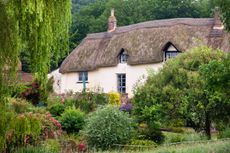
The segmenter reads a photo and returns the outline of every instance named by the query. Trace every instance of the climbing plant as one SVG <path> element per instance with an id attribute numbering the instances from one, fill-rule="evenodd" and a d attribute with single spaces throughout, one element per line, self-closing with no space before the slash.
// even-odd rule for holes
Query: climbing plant
<path id="1" fill-rule="evenodd" d="M 9 78 L 14 78 L 18 62 L 18 57 L 21 50 L 28 52 L 30 60 L 30 67 L 36 79 L 41 83 L 41 87 L 45 90 L 45 85 L 47 81 L 47 74 L 49 70 L 50 61 L 51 57 L 57 61 L 61 58 L 67 54 L 68 48 L 68 36 L 69 28 L 71 20 L 71 0 L 0 0 L 0 70 L 2 72 L 0 75 L 0 97 L 9 91 L 7 87 L 10 83 Z"/>

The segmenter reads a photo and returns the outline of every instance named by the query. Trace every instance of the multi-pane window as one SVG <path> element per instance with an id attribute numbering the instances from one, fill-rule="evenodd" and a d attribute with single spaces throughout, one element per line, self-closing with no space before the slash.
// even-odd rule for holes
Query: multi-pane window
<path id="1" fill-rule="evenodd" d="M 128 56 L 127 52 L 123 49 L 122 49 L 119 55 L 119 63 L 127 63 L 128 57 Z"/>
<path id="2" fill-rule="evenodd" d="M 126 74 L 117 74 L 117 84 L 118 82 L 117 86 L 118 92 L 122 93 L 126 93 Z"/>
<path id="3" fill-rule="evenodd" d="M 83 82 L 83 78 L 87 83 L 88 79 L 88 72 L 86 71 L 81 71 L 83 72 L 79 72 L 79 80 L 77 81 L 82 82 Z"/>
<path id="4" fill-rule="evenodd" d="M 178 51 L 169 51 L 165 52 L 165 58 L 166 60 L 172 58 L 176 57 L 179 53 Z"/>
<path id="5" fill-rule="evenodd" d="M 174 58 L 181 52 L 179 51 L 174 47 L 175 46 L 170 43 L 168 43 L 165 48 L 164 51 L 164 59 L 165 61 L 171 58 Z"/>

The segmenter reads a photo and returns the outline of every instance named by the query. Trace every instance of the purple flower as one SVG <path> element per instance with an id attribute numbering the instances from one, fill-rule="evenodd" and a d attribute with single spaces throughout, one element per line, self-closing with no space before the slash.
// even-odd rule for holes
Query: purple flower
<path id="1" fill-rule="evenodd" d="M 131 103 L 125 103 L 127 104 L 122 104 L 119 109 L 119 110 L 123 111 L 128 112 L 130 113 L 132 109 L 132 107 L 133 107 Z"/>

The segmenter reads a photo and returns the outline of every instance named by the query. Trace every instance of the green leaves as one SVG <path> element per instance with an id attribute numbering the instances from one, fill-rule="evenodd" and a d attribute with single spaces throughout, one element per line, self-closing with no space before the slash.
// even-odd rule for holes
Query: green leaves
<path id="1" fill-rule="evenodd" d="M 160 121 L 163 126 L 176 126 L 179 124 L 173 124 L 178 122 L 183 123 L 181 126 L 189 125 L 196 129 L 204 128 L 205 122 L 213 122 L 217 120 L 225 120 L 229 116 L 230 100 L 229 102 L 230 88 L 229 84 L 230 78 L 230 55 L 227 57 L 225 53 L 221 51 L 202 46 L 195 48 L 180 55 L 176 59 L 168 60 L 158 74 L 153 74 L 149 76 L 145 84 L 136 88 L 134 99 L 135 104 L 134 106 L 135 110 L 134 111 L 140 122 Z M 153 119 L 150 114 L 153 114 L 153 108 L 158 108 L 157 112 L 160 113 Z"/>
<path id="2" fill-rule="evenodd" d="M 4 93 L 3 90 L 6 90 L 5 84 L 7 86 L 4 79 L 7 78 L 9 73 L 11 77 L 16 71 L 18 61 L 19 51 L 23 50 L 29 59 L 29 64 L 32 72 L 38 74 L 37 78 L 40 83 L 45 90 L 45 85 L 47 81 L 47 74 L 49 70 L 51 56 L 56 61 L 60 60 L 59 59 L 64 57 L 67 53 L 69 44 L 68 43 L 69 38 L 68 36 L 71 19 L 71 0 L 30 0 L 22 1 L 14 0 L 10 0 L 4 4 L 0 1 L 0 24 L 1 27 L 0 30 L 1 37 L 0 42 L 0 69 L 1 73 L 0 78 L 0 96 Z M 3 71 L 6 66 L 8 67 L 9 71 Z"/>

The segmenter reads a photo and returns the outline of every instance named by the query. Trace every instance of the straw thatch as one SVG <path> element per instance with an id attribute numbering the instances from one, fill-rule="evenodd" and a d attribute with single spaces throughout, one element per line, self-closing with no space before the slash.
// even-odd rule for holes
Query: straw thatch
<path id="1" fill-rule="evenodd" d="M 105 67 L 116 66 L 118 63 L 118 56 L 122 48 L 128 52 L 128 64 L 131 65 L 144 64 L 151 63 L 155 63 L 163 61 L 163 50 L 165 45 L 169 42 L 173 44 L 177 49 L 183 52 L 192 48 L 196 46 L 203 45 L 207 45 L 227 51 L 230 49 L 229 42 L 228 40 L 229 36 L 225 31 L 221 30 L 213 30 L 214 24 L 215 23 L 214 18 L 204 18 L 200 19 L 188 18 L 180 18 L 178 19 L 156 20 L 122 27 L 118 27 L 114 32 L 106 32 L 93 34 L 89 34 L 75 50 L 65 59 L 60 68 L 60 72 L 63 73 L 94 70 L 100 67 Z"/>

